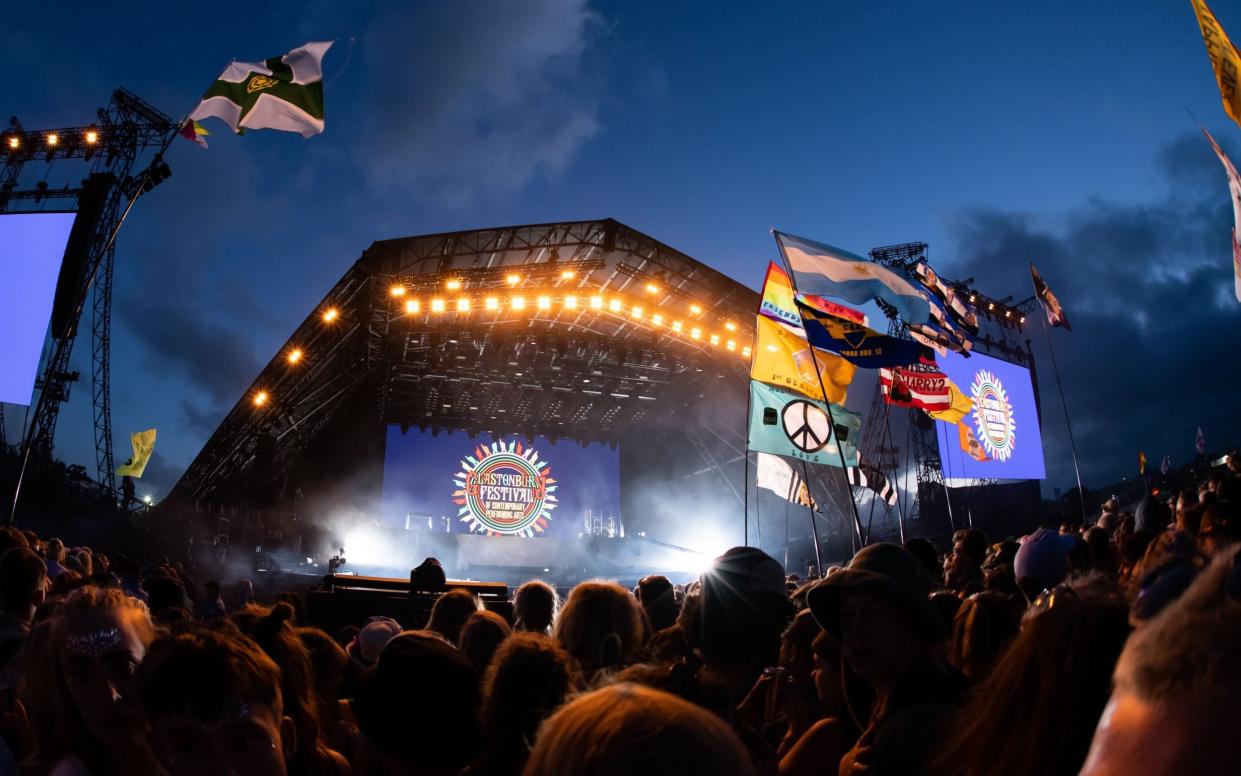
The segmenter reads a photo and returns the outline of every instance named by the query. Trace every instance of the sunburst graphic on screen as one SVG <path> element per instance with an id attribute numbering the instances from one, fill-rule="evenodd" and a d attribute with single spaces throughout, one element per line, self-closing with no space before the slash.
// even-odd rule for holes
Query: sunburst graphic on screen
<path id="1" fill-rule="evenodd" d="M 976 373 L 970 389 L 974 404 L 972 412 L 979 438 L 991 459 L 1006 462 L 1014 453 L 1016 438 L 1016 423 L 1011 402 L 999 378 L 988 370 L 982 369 Z"/>
<path id="2" fill-rule="evenodd" d="M 546 530 L 553 510 L 557 507 L 556 480 L 550 476 L 550 464 L 541 458 L 535 447 L 526 447 L 517 440 L 508 443 L 500 442 L 480 446 L 461 460 L 461 470 L 454 477 L 453 502 L 459 506 L 458 519 L 467 526 L 470 532 L 488 535 L 511 535 L 531 537 Z"/>

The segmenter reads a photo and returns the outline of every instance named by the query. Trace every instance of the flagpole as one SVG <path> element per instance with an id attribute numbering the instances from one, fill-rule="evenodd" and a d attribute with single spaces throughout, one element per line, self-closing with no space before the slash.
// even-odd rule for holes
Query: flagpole
<path id="1" fill-rule="evenodd" d="M 905 529 L 902 500 L 900 492 L 897 488 L 896 467 L 895 457 L 894 455 L 891 485 L 897 492 L 896 504 L 898 513 L 898 525 L 899 535 L 902 545 L 905 543 Z M 890 447 L 894 441 L 891 434 L 888 413 L 885 411 L 885 432 Z M 880 463 L 882 463 L 882 454 L 880 457 Z"/>
<path id="2" fill-rule="evenodd" d="M 803 471 L 803 480 L 806 486 L 808 498 L 807 508 L 811 526 L 814 545 L 816 569 L 819 576 L 822 577 L 823 573 L 820 554 L 820 543 L 814 513 L 813 502 L 813 498 L 810 492 L 809 482 L 808 466 L 806 460 L 801 460 Z"/>
<path id="3" fill-rule="evenodd" d="M 834 439 L 841 465 L 842 474 L 844 475 L 854 522 L 854 527 L 859 543 L 863 540 L 862 529 L 856 503 L 852 496 L 852 489 L 847 470 L 847 464 L 834 420 L 834 416 L 818 362 L 816 354 L 816 349 L 809 341 L 809 336 L 807 331 L 807 342 L 815 372 L 822 394 L 831 427 L 831 434 Z M 799 295 L 795 273 L 780 242 L 777 237 L 776 241 L 782 259 L 788 271 L 789 278 L 795 295 Z M 799 307 L 798 314 L 805 329 L 805 319 Z M 776 234 L 774 228 L 771 233 Z"/>
<path id="4" fill-rule="evenodd" d="M 28 466 L 39 418 L 50 394 L 48 382 L 46 379 L 35 406 L 34 420 L 25 431 L 21 452 L 21 461 L 10 510 L 3 524 L 7 527 L 13 526 L 24 479 Z M 186 119 L 184 117 L 172 130 L 140 178 L 134 185 L 133 193 L 112 230 L 99 255 L 104 257 L 112 248 L 119 232 L 137 200 L 143 193 L 156 163 L 161 161 L 179 132 Z M 91 275 L 85 279 L 71 320 L 79 320 L 94 284 L 101 261 L 96 263 Z M 64 351 L 75 338 L 67 333 L 58 339 L 56 347 L 49 361 L 49 365 L 60 362 Z M 123 185 L 124 181 L 118 181 L 116 185 Z"/>
<path id="5" fill-rule="evenodd" d="M 1046 319 L 1046 312 L 1044 308 L 1044 314 L 1040 316 L 1058 388 L 1061 398 L 1074 466 L 1075 475 L 1079 494 L 1079 502 L 1082 510 L 1083 526 L 1086 525 L 1087 520 L 1084 491 L 1081 480 L 1077 454 L 1068 411 L 1059 371 Z"/>

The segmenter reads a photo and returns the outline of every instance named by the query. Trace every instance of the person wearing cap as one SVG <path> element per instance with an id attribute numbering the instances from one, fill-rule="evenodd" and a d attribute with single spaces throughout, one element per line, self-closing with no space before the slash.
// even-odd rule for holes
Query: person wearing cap
<path id="1" fill-rule="evenodd" d="M 1043 527 L 1023 538 L 1014 558 L 1014 571 L 1018 586 L 1031 602 L 1041 592 L 1055 587 L 1067 576 L 1070 568 L 1069 556 L 1077 541 L 1075 536 L 1061 534 L 1050 528 Z"/>
<path id="2" fill-rule="evenodd" d="M 358 633 L 354 639 L 346 648 L 346 654 L 359 669 L 366 669 L 373 665 L 388 642 L 402 631 L 401 625 L 393 619 L 385 617 L 373 617 Z"/>
<path id="3" fill-rule="evenodd" d="M 936 739 L 940 725 L 963 695 L 967 685 L 961 674 L 935 655 L 933 647 L 947 636 L 943 620 L 927 598 L 933 584 L 921 562 L 895 544 L 879 543 L 860 550 L 846 568 L 817 584 L 808 594 L 808 604 L 816 620 L 830 636 L 841 641 L 842 656 L 852 670 L 874 690 L 875 702 L 861 738 L 840 762 L 839 773 L 875 776 L 924 773 L 926 758 Z"/>

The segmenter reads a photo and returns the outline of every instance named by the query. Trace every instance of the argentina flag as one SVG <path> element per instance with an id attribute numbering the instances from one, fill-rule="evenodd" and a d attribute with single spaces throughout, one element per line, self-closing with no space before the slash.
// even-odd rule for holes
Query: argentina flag
<path id="1" fill-rule="evenodd" d="M 875 297 L 882 299 L 897 309 L 903 321 L 910 324 L 926 322 L 929 316 L 929 303 L 925 296 L 911 283 L 900 275 L 850 252 L 800 237 L 773 231 L 777 244 L 792 270 L 796 290 L 799 294 L 838 297 L 854 304 L 861 304 Z"/>

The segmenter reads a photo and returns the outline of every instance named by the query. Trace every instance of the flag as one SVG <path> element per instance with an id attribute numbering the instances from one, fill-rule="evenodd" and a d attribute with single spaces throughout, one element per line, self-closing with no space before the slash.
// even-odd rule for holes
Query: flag
<path id="1" fill-rule="evenodd" d="M 817 348 L 835 352 L 857 366 L 865 368 L 877 368 L 887 366 L 901 366 L 919 362 L 929 352 L 916 342 L 887 336 L 862 325 L 826 314 L 810 306 L 800 305 L 808 341 Z"/>
<path id="2" fill-rule="evenodd" d="M 898 498 L 898 491 L 892 483 L 882 472 L 865 462 L 861 461 L 856 469 L 862 481 L 861 485 L 873 491 L 889 506 L 895 506 Z"/>
<path id="3" fill-rule="evenodd" d="M 1241 302 L 1241 245 L 1238 241 L 1238 232 L 1241 228 L 1241 180 L 1235 167 L 1208 131 L 1204 127 L 1202 130 L 1225 169 L 1228 178 L 1234 213 L 1234 225 L 1232 235 L 1232 245 L 1234 280 L 1234 292 L 1237 299 Z"/>
<path id="4" fill-rule="evenodd" d="M 210 135 L 210 132 L 203 127 L 199 122 L 191 120 L 187 120 L 182 126 L 178 134 L 182 137 L 190 141 L 195 143 L 204 149 L 208 147 L 205 137 Z"/>
<path id="5" fill-rule="evenodd" d="M 1238 87 L 1238 72 L 1241 68 L 1241 58 L 1204 0 L 1191 0 L 1217 81 L 1225 111 L 1235 122 L 1241 125 L 1241 91 Z"/>
<path id="6" fill-rule="evenodd" d="M 1199 456 L 1205 455 L 1206 451 L 1205 437 L 1200 426 L 1198 427 L 1195 439 L 1195 447 L 1196 451 Z"/>
<path id="7" fill-rule="evenodd" d="M 955 288 L 948 284 L 925 262 L 919 262 L 913 267 L 916 279 L 941 302 L 948 313 L 973 336 L 977 335 L 979 328 L 977 313 Z M 935 315 L 935 305 L 932 304 L 931 314 Z"/>
<path id="8" fill-rule="evenodd" d="M 152 455 L 157 433 L 155 428 L 139 432 L 131 433 L 131 443 L 133 450 L 133 455 L 115 470 L 117 475 L 137 478 L 141 477 Z"/>
<path id="9" fill-rule="evenodd" d="M 967 423 L 957 423 L 960 447 L 963 452 L 979 462 L 984 462 L 989 460 L 987 455 L 985 449 L 978 439 L 975 431 L 971 424 Z"/>
<path id="10" fill-rule="evenodd" d="M 214 117 L 223 121 L 239 134 L 245 129 L 273 129 L 296 132 L 307 138 L 324 130 L 324 104 L 322 84 L 322 60 L 333 41 L 308 43 L 282 56 L 269 59 L 259 63 L 233 61 L 204 94 L 199 104 L 190 114 L 190 119 L 196 120 Z"/>
<path id="11" fill-rule="evenodd" d="M 948 387 L 949 379 L 940 371 L 924 371 L 896 367 L 879 369 L 880 388 L 888 403 L 897 406 L 918 408 L 931 411 L 942 411 L 950 408 L 952 396 Z"/>
<path id="12" fill-rule="evenodd" d="M 792 270 L 796 288 L 801 293 L 842 298 L 855 305 L 877 297 L 894 306 L 905 322 L 913 323 L 926 321 L 929 314 L 929 304 L 925 297 L 907 280 L 899 274 L 847 251 L 788 234 L 773 232 L 777 243 Z"/>
<path id="13" fill-rule="evenodd" d="M 1072 330 L 1066 315 L 1057 298 L 1052 292 L 1035 267 L 1030 261 L 1031 276 L 1036 294 L 1044 309 L 1047 321 L 1050 326 L 1061 326 L 1070 332 Z"/>
<path id="14" fill-rule="evenodd" d="M 1146 469 L 1147 465 L 1147 459 L 1143 451 L 1139 451 L 1138 459 L 1139 469 L 1139 474 L 1145 474 Z"/>
<path id="15" fill-rule="evenodd" d="M 1166 454 L 1165 455 L 1161 463 L 1160 471 L 1162 475 L 1167 475 L 1171 467 L 1170 455 Z"/>
<path id="16" fill-rule="evenodd" d="M 927 413 L 932 418 L 952 424 L 959 424 L 962 418 L 973 410 L 973 401 L 969 395 L 964 393 L 950 380 L 946 379 L 951 399 L 949 408 L 941 411 L 931 411 Z"/>
<path id="17" fill-rule="evenodd" d="M 925 324 L 907 325 L 907 331 L 912 339 L 924 346 L 932 349 L 941 356 L 945 356 L 950 351 L 969 357 L 969 351 L 972 347 L 972 343 L 964 339 L 959 339 Z"/>
<path id="18" fill-rule="evenodd" d="M 860 433 L 861 417 L 838 405 L 828 405 L 761 382 L 750 380 L 751 412 L 749 422 L 748 449 L 836 467 L 857 465 L 856 444 Z M 837 450 L 837 437 L 841 450 Z M 839 451 L 844 453 L 843 463 Z"/>
<path id="19" fill-rule="evenodd" d="M 801 306 L 810 307 L 824 314 L 849 321 L 864 326 L 869 326 L 868 317 L 862 311 L 833 302 L 820 296 L 799 294 L 795 297 L 797 303 Z"/>
<path id="20" fill-rule="evenodd" d="M 763 285 L 759 314 L 794 328 L 802 329 L 802 319 L 795 302 L 793 288 L 786 272 L 772 261 L 769 265 Z"/>
<path id="21" fill-rule="evenodd" d="M 837 404 L 843 404 L 857 367 L 840 355 L 816 348 L 812 350 L 807 340 L 767 317 L 760 315 L 756 321 L 756 332 L 750 378 L 782 387 L 822 401 L 826 390 L 827 400 Z"/>
<path id="22" fill-rule="evenodd" d="M 760 452 L 756 454 L 757 487 L 766 489 L 791 502 L 808 507 L 814 507 L 813 501 L 809 496 L 809 492 L 805 482 L 789 463 L 776 455 Z"/>

